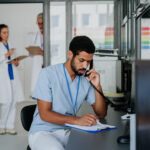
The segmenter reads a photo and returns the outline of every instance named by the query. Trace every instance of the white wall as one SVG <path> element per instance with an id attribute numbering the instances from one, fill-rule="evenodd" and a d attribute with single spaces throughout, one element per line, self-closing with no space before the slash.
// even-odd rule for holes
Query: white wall
<path id="1" fill-rule="evenodd" d="M 20 55 L 24 54 L 28 54 L 25 49 L 26 46 L 30 45 L 31 41 L 33 35 L 38 29 L 36 22 L 36 17 L 38 13 L 42 12 L 42 4 L 0 4 L 0 24 L 2 24 L 3 23 L 8 25 L 9 27 L 10 34 L 9 38 L 9 42 L 13 44 L 16 49 L 17 54 Z M 32 99 L 28 97 L 31 96 L 30 89 L 31 78 L 32 60 L 31 58 L 27 58 L 26 60 L 23 60 L 18 68 L 20 73 L 22 83 L 24 88 L 25 98 L 27 100 Z"/>

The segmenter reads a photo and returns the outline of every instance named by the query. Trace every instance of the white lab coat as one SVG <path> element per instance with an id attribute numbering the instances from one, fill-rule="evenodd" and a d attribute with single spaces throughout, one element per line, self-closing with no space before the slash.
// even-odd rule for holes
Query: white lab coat
<path id="1" fill-rule="evenodd" d="M 4 104 L 6 103 L 10 103 L 12 99 L 12 94 L 13 96 L 12 92 L 10 80 L 8 72 L 8 62 L 7 64 L 8 59 L 4 57 L 7 52 L 7 51 L 6 47 L 2 44 L 4 43 L 0 42 L 0 103 Z M 14 98 L 15 101 L 18 102 L 22 101 L 24 100 L 24 96 L 22 87 L 21 82 L 20 80 L 18 71 L 15 65 L 11 65 L 13 66 L 14 79 L 14 83 L 16 90 L 14 91 L 16 91 Z M 15 57 L 15 55 L 14 53 L 11 57 L 11 58 Z M 12 48 L 10 44 L 9 43 L 9 48 Z"/>
<path id="2" fill-rule="evenodd" d="M 32 70 L 31 85 L 31 95 L 33 92 L 35 87 L 36 81 L 37 83 L 38 76 L 41 70 L 42 70 L 43 62 L 43 56 L 39 55 L 35 55 L 37 56 L 33 56 L 33 63 Z M 33 39 L 33 41 L 31 45 L 34 46 L 39 46 L 43 51 L 43 38 L 40 32 L 40 31 L 36 33 Z"/>

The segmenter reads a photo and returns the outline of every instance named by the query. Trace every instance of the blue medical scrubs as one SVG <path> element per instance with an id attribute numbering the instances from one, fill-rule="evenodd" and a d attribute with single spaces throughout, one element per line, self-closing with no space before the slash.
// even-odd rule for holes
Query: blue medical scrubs
<path id="1" fill-rule="evenodd" d="M 39 76 L 32 96 L 35 100 L 39 99 L 48 102 L 52 103 L 52 111 L 65 115 L 70 116 L 75 115 L 74 112 L 77 113 L 84 100 L 85 100 L 91 105 L 96 102 L 95 101 L 95 95 L 93 87 L 89 83 L 84 76 L 80 76 L 80 84 L 79 81 L 79 76 L 75 76 L 77 77 L 72 81 L 72 80 L 67 70 L 64 66 L 64 64 L 59 64 L 51 66 L 43 69 L 42 70 Z M 36 108 L 33 120 L 29 133 L 34 133 L 40 131 L 54 131 L 56 130 L 65 128 L 64 126 L 58 125 L 43 121 L 40 117 L 39 113 L 38 108 Z M 70 88 L 70 92 L 69 92 L 68 88 L 68 84 L 69 84 Z M 70 98 L 70 93 L 71 93 L 72 97 L 72 102 Z M 67 77 L 68 83 L 66 81 L 66 77 Z M 64 70 L 64 69 L 65 69 L 65 73 Z M 78 89 L 79 86 L 79 91 Z"/>

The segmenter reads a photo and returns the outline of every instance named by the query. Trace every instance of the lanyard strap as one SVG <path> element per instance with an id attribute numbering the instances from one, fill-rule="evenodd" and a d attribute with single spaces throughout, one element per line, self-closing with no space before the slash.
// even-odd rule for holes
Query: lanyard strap
<path id="1" fill-rule="evenodd" d="M 76 97 L 75 102 L 73 105 L 73 100 L 70 87 L 68 79 L 66 73 L 64 64 L 63 63 L 63 67 L 66 80 L 69 93 L 71 102 L 73 107 L 74 115 L 76 114 L 76 105 L 78 97 L 79 89 L 80 81 L 80 77 L 78 77 L 78 83 Z"/>

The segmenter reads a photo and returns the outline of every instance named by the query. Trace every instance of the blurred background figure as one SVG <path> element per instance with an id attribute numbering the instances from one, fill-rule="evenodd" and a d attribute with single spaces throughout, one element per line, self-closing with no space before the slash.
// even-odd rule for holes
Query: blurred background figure
<path id="1" fill-rule="evenodd" d="M 37 80 L 39 74 L 43 66 L 43 13 L 39 13 L 37 16 L 37 24 L 39 28 L 39 31 L 34 35 L 32 43 L 32 46 L 39 46 L 42 50 L 37 53 L 37 55 L 34 55 L 33 58 L 32 74 L 31 83 L 31 95 L 33 91 Z"/>
<path id="2" fill-rule="evenodd" d="M 24 96 L 21 83 L 19 76 L 19 74 L 16 67 L 20 64 L 17 62 L 19 61 L 15 60 L 10 64 L 6 63 L 13 58 L 14 58 L 15 54 L 14 48 L 9 44 L 8 43 L 9 31 L 8 26 L 4 24 L 0 24 L 0 103 L 2 103 L 2 105 L 0 115 L 0 134 L 4 134 L 6 133 L 13 134 L 17 134 L 17 133 L 14 129 L 15 118 L 16 114 L 16 103 L 24 100 Z"/>

